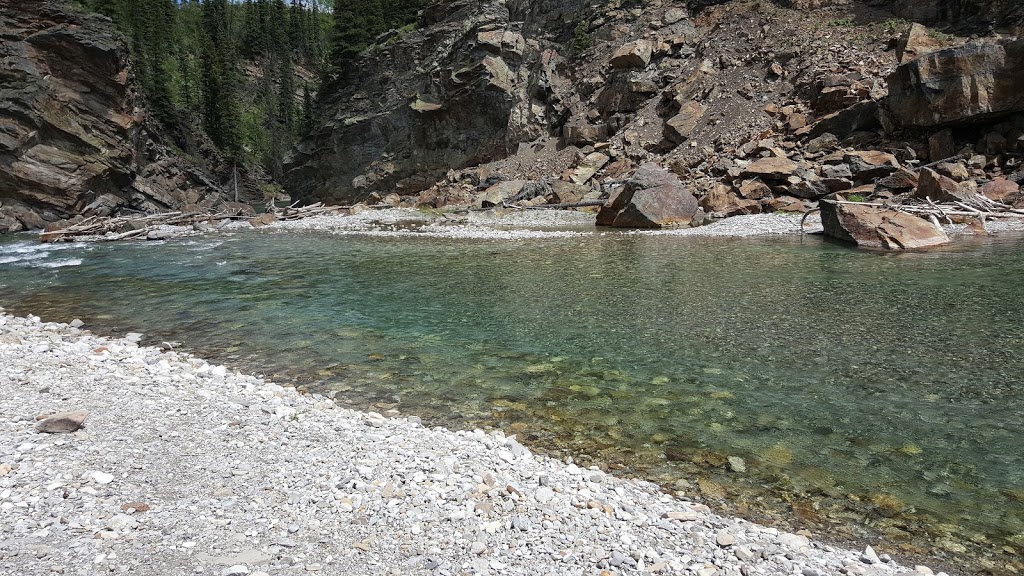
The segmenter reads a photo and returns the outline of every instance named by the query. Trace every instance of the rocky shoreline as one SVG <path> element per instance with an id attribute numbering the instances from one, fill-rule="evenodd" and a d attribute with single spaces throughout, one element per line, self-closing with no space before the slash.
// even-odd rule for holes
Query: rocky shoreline
<path id="1" fill-rule="evenodd" d="M 907 568 L 872 550 L 856 551 L 828 546 L 812 538 L 714 514 L 703 505 L 669 496 L 650 483 L 615 478 L 599 471 L 537 455 L 504 434 L 425 428 L 416 418 L 343 410 L 324 397 L 311 396 L 180 353 L 137 345 L 138 336 L 110 340 L 70 326 L 0 313 L 0 412 L 5 413 L 0 440 L 0 572 L 26 574 L 303 574 L 697 574 L 704 576 L 743 574 L 931 574 L 926 567 Z M 64 435 L 38 432 L 38 416 L 69 410 L 89 411 L 85 428 Z"/>

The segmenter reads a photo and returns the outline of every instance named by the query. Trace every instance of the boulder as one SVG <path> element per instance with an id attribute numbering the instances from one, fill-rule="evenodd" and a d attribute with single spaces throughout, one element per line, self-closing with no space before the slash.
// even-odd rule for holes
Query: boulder
<path id="1" fill-rule="evenodd" d="M 896 158 L 891 154 L 880 151 L 870 150 L 849 152 L 844 155 L 844 161 L 850 168 L 856 182 L 860 184 L 868 183 L 874 180 L 888 175 L 899 169 L 900 165 Z"/>
<path id="2" fill-rule="evenodd" d="M 275 214 L 271 212 L 266 212 L 249 220 L 250 225 L 254 227 L 261 227 L 266 226 L 272 224 L 278 220 Z"/>
<path id="3" fill-rule="evenodd" d="M 941 163 L 935 166 L 935 171 L 942 175 L 947 177 L 957 182 L 964 182 L 971 178 L 967 168 L 964 164 L 957 162 L 950 162 L 948 163 Z"/>
<path id="4" fill-rule="evenodd" d="M 506 201 L 520 193 L 528 182 L 524 180 L 512 180 L 510 181 L 501 181 L 489 187 L 483 192 L 476 197 L 474 205 L 479 208 L 489 208 L 502 205 Z"/>
<path id="5" fill-rule="evenodd" d="M 767 207 L 770 211 L 806 213 L 810 209 L 804 201 L 798 198 L 791 196 L 782 196 L 768 201 Z"/>
<path id="6" fill-rule="evenodd" d="M 931 35 L 928 34 L 928 29 L 924 26 L 914 22 L 907 31 L 902 35 L 897 44 L 896 51 L 897 63 L 902 64 L 921 56 L 933 52 L 942 48 L 943 44 Z"/>
<path id="7" fill-rule="evenodd" d="M 909 190 L 918 187 L 919 182 L 919 178 L 916 173 L 904 168 L 902 168 L 889 175 L 878 180 L 879 185 L 892 190 Z"/>
<path id="8" fill-rule="evenodd" d="M 638 68 L 644 68 L 649 64 L 653 51 L 653 45 L 650 41 L 644 40 L 640 40 L 623 45 L 615 51 L 610 61 L 612 67 L 621 69 Z"/>
<path id="9" fill-rule="evenodd" d="M 706 213 L 718 217 L 728 217 L 739 215 L 760 213 L 762 209 L 761 203 L 756 200 L 742 198 L 732 189 L 728 185 L 718 184 L 711 189 L 707 194 L 700 199 L 699 205 Z"/>
<path id="10" fill-rule="evenodd" d="M 738 188 L 740 196 L 749 200 L 758 200 L 766 198 L 771 198 L 772 194 L 771 189 L 765 184 L 758 180 L 749 180 L 742 182 Z"/>
<path id="11" fill-rule="evenodd" d="M 928 139 L 929 159 L 934 162 L 952 157 L 956 153 L 954 139 L 951 129 L 945 129 L 931 135 Z"/>
<path id="12" fill-rule="evenodd" d="M 981 194 L 994 201 L 1001 202 L 1019 194 L 1020 190 L 1020 185 L 1016 182 L 1002 178 L 996 178 L 996 179 L 982 186 L 980 190 Z"/>
<path id="13" fill-rule="evenodd" d="M 680 144 L 690 137 L 704 115 L 706 111 L 706 107 L 700 103 L 695 101 L 689 101 L 682 106 L 678 114 L 677 114 L 665 122 L 664 134 L 667 139 L 677 144 Z"/>
<path id="14" fill-rule="evenodd" d="M 896 121 L 905 126 L 928 127 L 974 120 L 1016 112 L 1024 111 L 1024 74 L 1019 73 L 1024 67 L 1024 37 L 973 42 L 961 47 L 938 50 L 902 64 L 888 77 L 889 93 L 887 104 Z"/>
<path id="15" fill-rule="evenodd" d="M 581 201 L 590 190 L 588 187 L 563 180 L 556 180 L 551 185 L 551 192 L 549 196 L 550 203 L 555 204 L 573 204 Z"/>
<path id="16" fill-rule="evenodd" d="M 860 247 L 893 250 L 903 250 L 924 248 L 946 244 L 950 241 L 946 234 L 930 222 L 916 216 L 877 206 L 841 204 L 831 200 L 822 200 L 819 205 L 825 235 L 842 241 L 853 243 Z"/>
<path id="17" fill-rule="evenodd" d="M 571 120 L 564 125 L 562 130 L 563 144 L 568 145 L 583 146 L 592 145 L 605 140 L 608 138 L 608 129 L 606 124 L 592 124 L 581 118 Z"/>
<path id="18" fill-rule="evenodd" d="M 590 180 L 595 174 L 609 162 L 610 158 L 608 155 L 598 152 L 594 152 L 584 157 L 571 175 L 571 180 L 577 184 L 584 184 Z"/>
<path id="19" fill-rule="evenodd" d="M 668 226 L 689 225 L 698 209 L 697 200 L 675 175 L 667 170 L 653 163 L 648 163 L 640 166 L 631 178 L 627 180 L 621 192 L 602 206 L 597 218 L 598 225 L 629 228 L 659 228 Z"/>
<path id="20" fill-rule="evenodd" d="M 927 198 L 934 202 L 969 202 L 974 195 L 974 191 L 950 178 L 942 175 L 929 168 L 925 168 L 920 171 L 919 182 L 915 195 L 919 198 L 923 199 Z"/>
<path id="21" fill-rule="evenodd" d="M 787 158 L 769 157 L 751 163 L 740 171 L 740 178 L 758 178 L 770 180 L 784 180 L 793 174 L 798 168 L 797 164 Z"/>

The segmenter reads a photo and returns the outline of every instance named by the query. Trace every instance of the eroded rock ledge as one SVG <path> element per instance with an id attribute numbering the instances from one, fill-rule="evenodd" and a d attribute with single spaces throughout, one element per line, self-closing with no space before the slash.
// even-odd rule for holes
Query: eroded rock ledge
<path id="1" fill-rule="evenodd" d="M 151 213 L 191 205 L 211 207 L 222 199 L 220 188 L 198 162 L 187 161 L 166 147 L 146 117 L 143 100 L 134 84 L 132 63 L 126 46 L 109 19 L 95 14 L 80 14 L 63 2 L 22 0 L 0 3 L 0 233 L 44 227 L 46 223 L 80 214 L 108 215 L 127 208 Z"/>

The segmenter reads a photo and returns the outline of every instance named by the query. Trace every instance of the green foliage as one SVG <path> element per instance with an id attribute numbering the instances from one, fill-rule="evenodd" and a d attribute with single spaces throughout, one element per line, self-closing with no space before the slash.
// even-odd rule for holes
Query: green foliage
<path id="1" fill-rule="evenodd" d="M 334 69 L 338 71 L 344 71 L 352 60 L 372 44 L 378 35 L 389 30 L 402 28 L 415 23 L 416 14 L 425 2 L 422 0 L 351 0 L 344 2 L 336 2 L 334 12 L 334 25 L 331 46 L 331 56 Z"/>
<path id="2" fill-rule="evenodd" d="M 322 74 L 327 68 L 332 17 L 328 7 L 333 3 L 321 0 L 80 0 L 85 8 L 111 17 L 128 42 L 133 54 L 134 76 L 142 88 L 154 118 L 165 125 L 175 137 L 174 146 L 194 153 L 198 152 L 192 133 L 202 129 L 217 146 L 249 165 L 259 164 L 278 177 L 284 153 L 312 124 L 313 87 L 304 84 L 302 100 L 297 89 L 296 66 Z"/>
<path id="3" fill-rule="evenodd" d="M 851 28 L 856 27 L 857 23 L 853 15 L 845 18 L 832 20 L 829 23 L 831 26 L 844 28 Z"/>
<path id="4" fill-rule="evenodd" d="M 866 197 L 864 195 L 860 194 L 852 194 L 848 196 L 847 195 L 847 200 L 853 202 L 864 202 L 866 201 Z"/>
<path id="5" fill-rule="evenodd" d="M 586 21 L 580 20 L 575 27 L 570 50 L 573 55 L 579 55 L 592 46 L 593 41 L 588 31 Z"/>
<path id="6" fill-rule="evenodd" d="M 949 43 L 953 42 L 957 40 L 957 36 L 935 29 L 929 28 L 927 31 L 927 35 L 931 38 L 944 43 Z"/>

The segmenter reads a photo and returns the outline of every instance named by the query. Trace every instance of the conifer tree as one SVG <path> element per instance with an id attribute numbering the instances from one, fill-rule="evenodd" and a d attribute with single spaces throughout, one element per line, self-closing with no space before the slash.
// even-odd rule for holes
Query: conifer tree
<path id="1" fill-rule="evenodd" d="M 230 39 L 228 23 L 228 0 L 205 0 L 202 5 L 204 37 L 202 63 L 203 89 L 203 124 L 208 134 L 218 146 L 234 152 L 239 149 L 237 104 L 235 98 L 235 58 Z"/>

